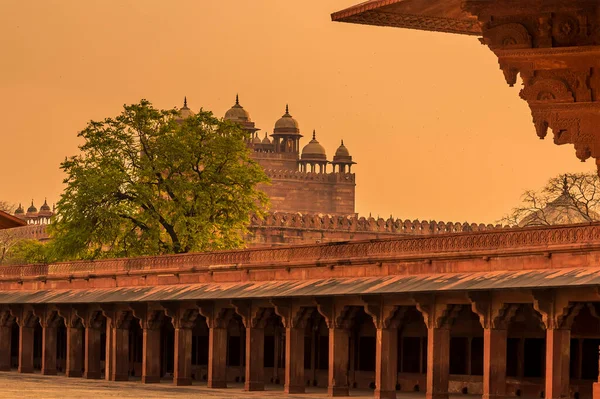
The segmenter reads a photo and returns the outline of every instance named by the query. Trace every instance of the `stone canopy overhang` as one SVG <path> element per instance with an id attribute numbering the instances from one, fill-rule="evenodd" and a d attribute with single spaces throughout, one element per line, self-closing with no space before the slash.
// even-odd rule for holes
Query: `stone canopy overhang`
<path id="1" fill-rule="evenodd" d="M 371 0 L 331 14 L 332 21 L 371 25 L 395 27 L 460 34 L 481 36 L 482 30 L 476 17 L 461 9 L 461 0 Z"/>
<path id="2" fill-rule="evenodd" d="M 0 304 L 73 303 L 114 303 L 212 300 L 320 297 L 351 295 L 404 294 L 529 289 L 543 289 L 563 287 L 587 287 L 600 285 L 600 268 L 570 268 L 566 269 L 519 270 L 515 271 L 432 274 L 372 277 L 311 279 L 305 280 L 237 282 L 169 285 L 161 286 L 103 288 L 93 289 L 71 289 L 67 290 L 53 289 L 29 291 L 0 291 Z"/>

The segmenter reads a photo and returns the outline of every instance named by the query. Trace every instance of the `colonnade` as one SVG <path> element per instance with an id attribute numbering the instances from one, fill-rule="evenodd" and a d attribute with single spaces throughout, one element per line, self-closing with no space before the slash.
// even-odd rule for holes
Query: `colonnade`
<path id="1" fill-rule="evenodd" d="M 315 320 L 326 324 L 328 349 L 327 388 L 329 397 L 349 396 L 352 385 L 349 372 L 360 355 L 352 343 L 358 329 L 370 325 L 374 332 L 374 398 L 396 398 L 397 390 L 416 390 L 403 383 L 401 368 L 427 372 L 423 389 L 428 399 L 446 399 L 449 394 L 452 368 L 471 371 L 482 368 L 481 393 L 485 399 L 513 396 L 507 390 L 507 368 L 513 368 L 514 356 L 509 348 L 515 341 L 521 347 L 525 339 L 510 338 L 519 333 L 529 337 L 535 331 L 545 341 L 543 376 L 545 381 L 542 396 L 549 399 L 573 397 L 570 385 L 570 374 L 581 375 L 581 350 L 571 360 L 570 352 L 575 341 L 581 348 L 583 339 L 573 341 L 571 335 L 573 323 L 580 314 L 590 319 L 578 324 L 585 330 L 592 319 L 597 320 L 595 303 L 569 303 L 557 307 L 553 295 L 543 293 L 532 303 L 500 303 L 491 300 L 488 294 L 469 294 L 466 301 L 441 301 L 433 296 L 412 297 L 409 303 L 401 301 L 394 303 L 383 297 L 281 299 L 265 301 L 235 300 L 219 302 L 181 302 L 96 305 L 9 305 L 0 312 L 0 371 L 10 370 L 13 333 L 13 325 L 18 326 L 18 373 L 34 372 L 34 329 L 41 329 L 41 374 L 52 375 L 57 373 L 57 328 L 63 325 L 66 330 L 66 376 L 99 379 L 103 374 L 101 357 L 105 354 L 104 375 L 109 381 L 124 381 L 130 378 L 130 327 L 137 322 L 142 333 L 141 383 L 158 383 L 162 377 L 161 326 L 169 322 L 173 330 L 173 384 L 192 385 L 192 331 L 197 322 L 205 323 L 208 330 L 208 388 L 226 388 L 228 383 L 228 328 L 234 319 L 243 325 L 245 341 L 242 347 L 245 352 L 244 387 L 247 391 L 262 391 L 268 381 L 265 372 L 265 330 L 275 322 L 284 332 L 284 393 L 303 393 L 312 380 L 306 374 L 307 352 L 314 369 L 314 339 L 307 340 L 307 330 L 316 330 Z M 416 356 L 401 348 L 407 330 L 412 324 L 424 330 Z M 523 374 L 524 351 L 518 351 L 516 372 Z M 471 360 L 481 355 L 483 367 L 471 365 Z M 466 334 L 477 338 L 458 339 Z M 595 332 L 600 338 L 600 321 Z M 482 349 L 472 343 L 482 341 Z"/>

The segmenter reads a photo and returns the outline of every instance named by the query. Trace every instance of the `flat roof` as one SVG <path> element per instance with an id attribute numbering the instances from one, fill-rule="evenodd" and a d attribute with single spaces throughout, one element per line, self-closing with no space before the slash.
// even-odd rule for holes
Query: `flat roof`
<path id="1" fill-rule="evenodd" d="M 306 297 L 417 293 L 481 291 L 486 290 L 531 289 L 594 286 L 600 285 L 600 268 L 571 268 L 569 269 L 554 269 L 436 274 L 402 275 L 375 277 L 333 278 L 302 280 L 238 282 L 166 285 L 146 287 L 128 287 L 85 289 L 46 289 L 31 291 L 0 291 L 0 304 L 73 303 L 110 303 L 168 301 L 278 298 L 285 297 Z"/>

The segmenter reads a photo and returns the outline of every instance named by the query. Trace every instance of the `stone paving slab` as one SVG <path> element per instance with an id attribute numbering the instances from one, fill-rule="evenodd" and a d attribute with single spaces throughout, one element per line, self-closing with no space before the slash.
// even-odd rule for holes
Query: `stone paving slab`
<path id="1" fill-rule="evenodd" d="M 9 372 L 0 372 L 0 399 L 78 399 L 83 398 L 166 399 L 213 399 L 217 398 L 238 399 L 273 399 L 277 398 L 292 399 L 322 399 L 327 398 L 326 389 L 309 387 L 306 394 L 284 395 L 282 385 L 268 385 L 266 391 L 260 392 L 244 392 L 242 383 L 232 383 L 228 389 L 208 389 L 205 383 L 184 387 L 173 386 L 167 378 L 158 384 L 142 384 L 139 380 L 127 382 L 111 382 L 103 380 L 88 380 L 80 378 L 69 378 L 62 376 L 44 376 L 40 374 L 20 374 L 15 371 Z M 351 390 L 351 397 L 357 399 L 373 399 L 373 390 Z M 397 399 L 425 399 L 424 393 L 402 393 L 398 392 Z M 480 399 L 481 395 L 451 395 L 449 399 Z"/>
<path id="2" fill-rule="evenodd" d="M 63 376 L 45 376 L 38 374 L 21 374 L 14 372 L 0 372 L 0 399 L 55 399 L 94 398 L 184 399 L 190 398 L 199 399 L 227 398 L 232 399 L 284 398 L 295 399 L 301 399 L 326 398 L 326 389 L 309 388 L 307 394 L 295 395 L 284 395 L 282 385 L 267 386 L 267 390 L 263 392 L 243 392 L 243 384 L 233 384 L 227 389 L 207 389 L 205 383 L 186 387 L 178 387 L 171 384 L 166 380 L 159 384 L 142 385 L 140 381 L 122 382 L 110 382 L 103 380 L 87 380 L 80 378 L 67 378 Z M 373 398 L 372 391 L 357 391 L 352 392 L 352 397 L 362 399 Z M 424 395 L 417 397 L 422 399 Z"/>

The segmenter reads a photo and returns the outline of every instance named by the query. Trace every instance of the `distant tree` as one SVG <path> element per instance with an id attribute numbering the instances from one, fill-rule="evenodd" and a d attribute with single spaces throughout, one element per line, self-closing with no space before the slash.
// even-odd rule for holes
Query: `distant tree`
<path id="1" fill-rule="evenodd" d="M 551 178 L 543 189 L 539 191 L 527 190 L 522 197 L 522 205 L 513 209 L 511 213 L 500 219 L 502 223 L 511 225 L 528 226 L 535 226 L 587 222 L 600 220 L 600 180 L 597 173 L 580 173 L 576 174 L 570 173 Z"/>
<path id="2" fill-rule="evenodd" d="M 10 214 L 14 213 L 15 209 L 16 209 L 15 205 L 10 203 L 6 201 L 0 200 L 0 211 L 3 211 Z"/>
<path id="3" fill-rule="evenodd" d="M 216 118 L 210 112 L 202 111 L 184 120 L 178 120 L 176 110 L 157 110 L 145 99 L 138 104 L 126 105 L 119 116 L 99 122 L 91 121 L 79 135 L 85 142 L 80 146 L 81 154 L 67 159 L 60 165 L 67 177 L 64 181 L 66 188 L 57 205 L 57 214 L 49 228 L 53 256 L 60 259 L 112 257 L 165 254 L 237 248 L 243 245 L 242 236 L 247 230 L 251 214 L 263 214 L 268 201 L 266 195 L 257 189 L 257 184 L 269 181 L 263 170 L 251 157 L 244 140 L 249 137 L 238 125 Z"/>
<path id="4" fill-rule="evenodd" d="M 54 261 L 55 259 L 51 250 L 51 246 L 34 239 L 29 239 L 17 238 L 11 241 L 12 245 L 8 249 L 1 257 L 0 264 L 21 264 L 44 263 L 48 263 Z M 12 229 L 10 229 L 0 232 L 0 251 L 2 248 L 2 234 Z"/>

